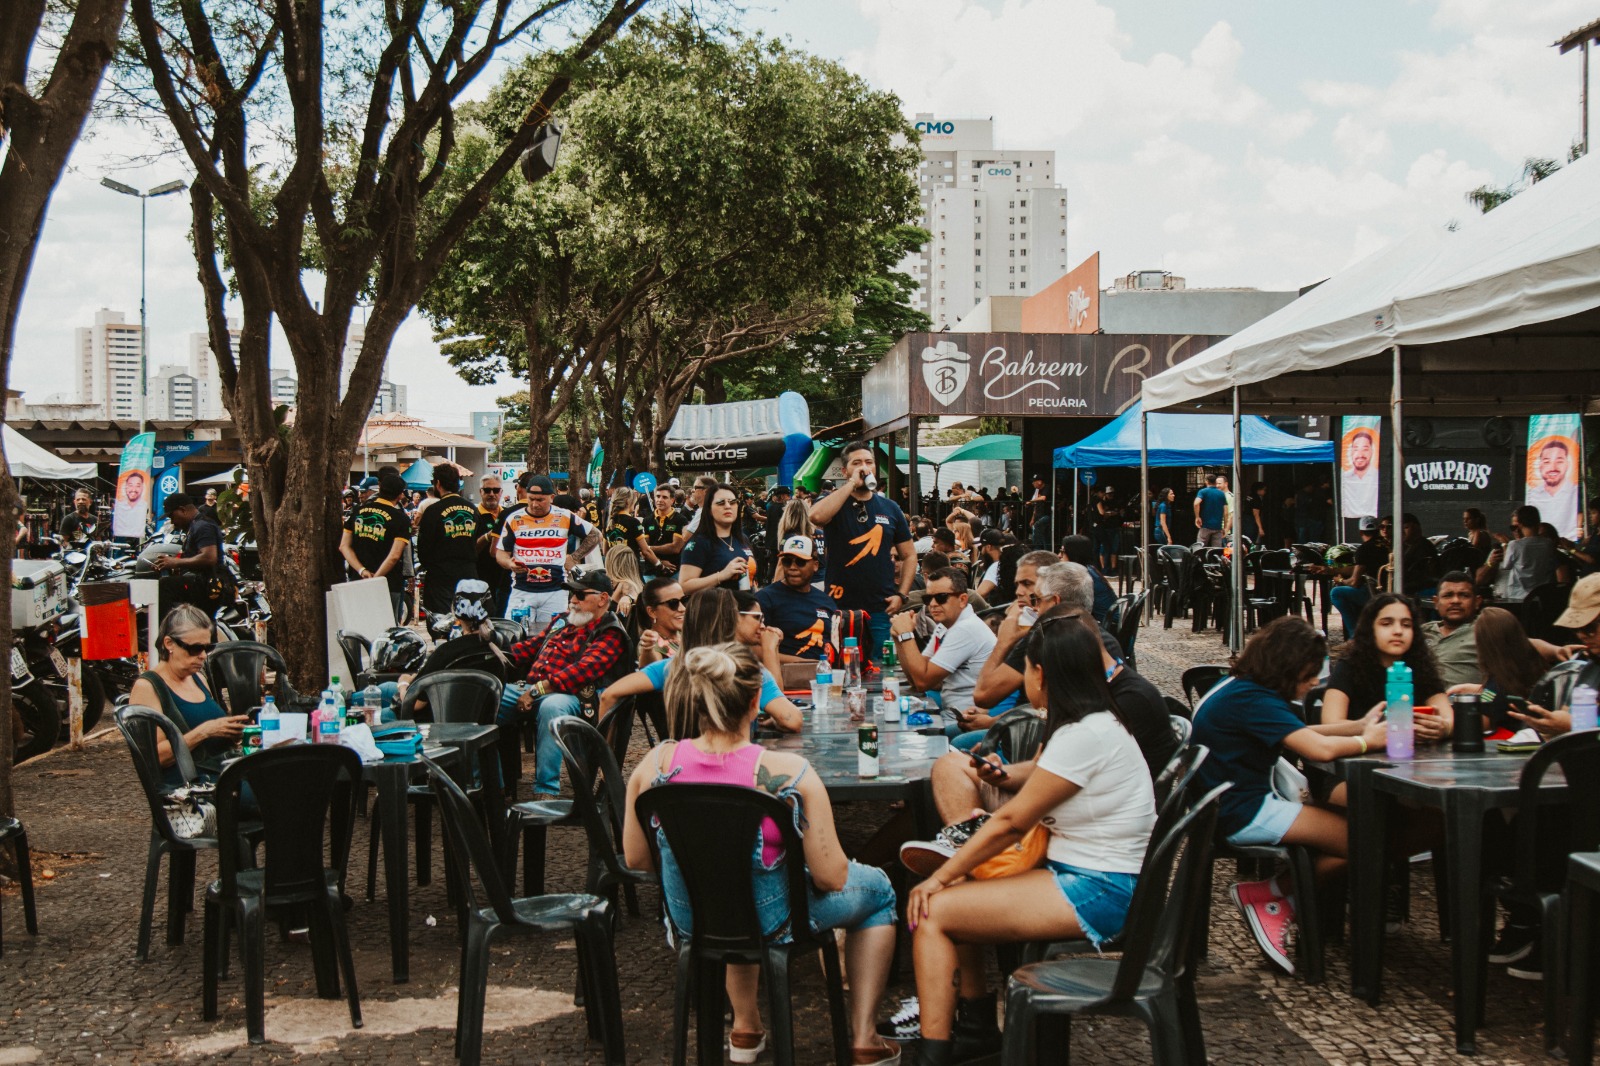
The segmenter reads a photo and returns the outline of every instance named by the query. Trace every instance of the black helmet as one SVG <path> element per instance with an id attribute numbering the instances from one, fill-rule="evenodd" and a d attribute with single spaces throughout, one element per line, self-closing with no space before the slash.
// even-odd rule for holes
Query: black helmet
<path id="1" fill-rule="evenodd" d="M 420 636 L 412 630 L 402 627 L 392 627 L 379 639 L 373 653 L 373 670 L 378 673 L 409 673 L 418 670 L 426 657 L 426 646 Z"/>

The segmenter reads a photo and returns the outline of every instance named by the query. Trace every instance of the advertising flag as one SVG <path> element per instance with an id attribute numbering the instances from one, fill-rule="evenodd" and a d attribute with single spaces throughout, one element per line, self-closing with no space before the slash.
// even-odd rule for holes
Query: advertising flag
<path id="1" fill-rule="evenodd" d="M 1562 538 L 1576 539 L 1579 534 L 1581 511 L 1579 483 L 1582 476 L 1581 419 L 1577 413 L 1529 417 L 1528 446 L 1525 475 L 1525 503 L 1539 509 L 1541 521 L 1550 523 Z"/>
<path id="2" fill-rule="evenodd" d="M 1379 513 L 1379 497 L 1380 445 L 1382 416 L 1345 416 L 1342 421 L 1342 432 L 1340 445 L 1342 518 L 1376 517 Z"/>
<path id="3" fill-rule="evenodd" d="M 144 538 L 151 502 L 151 474 L 155 440 L 155 432 L 143 432 L 132 437 L 123 449 L 115 493 L 112 529 L 113 536 L 139 540 Z"/>

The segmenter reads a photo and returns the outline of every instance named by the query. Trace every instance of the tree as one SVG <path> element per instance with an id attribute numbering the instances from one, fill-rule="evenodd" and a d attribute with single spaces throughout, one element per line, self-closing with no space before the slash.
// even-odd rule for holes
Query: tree
<path id="1" fill-rule="evenodd" d="M 0 259 L 0 395 L 8 388 L 16 322 L 50 199 L 79 136 L 105 72 L 112 59 L 128 0 L 78 0 L 72 9 L 54 20 L 46 0 L 8 0 L 0 27 Z M 15 811 L 11 785 L 12 754 L 10 672 L 0 670 L 0 815 Z M 0 513 L 8 530 L 20 509 L 20 499 L 7 465 L 0 461 Z M 0 552 L 0 589 L 11 588 L 11 551 Z M 9 611 L 0 613 L 0 646 L 10 648 L 11 632 Z M 47 71 L 38 58 L 54 54 Z"/>
<path id="2" fill-rule="evenodd" d="M 568 137 L 560 164 L 535 202 L 524 195 L 513 175 L 462 247 L 458 271 L 447 271 L 422 303 L 464 374 L 505 370 L 528 375 L 532 393 L 551 397 L 543 422 L 552 427 L 579 388 L 594 388 L 608 476 L 618 466 L 649 460 L 633 442 L 659 440 L 681 402 L 705 371 L 761 351 L 775 351 L 797 335 L 848 317 L 861 278 L 873 271 L 885 235 L 916 214 L 915 139 L 892 96 L 874 91 L 842 68 L 764 39 L 713 35 L 690 21 L 639 21 L 603 51 L 592 76 L 570 94 L 562 110 Z M 481 114 L 482 127 L 493 132 L 521 110 L 543 75 L 537 61 L 508 77 Z M 531 418 L 534 451 L 539 448 L 540 418 Z"/>
<path id="3" fill-rule="evenodd" d="M 1553 159 L 1541 157 L 1527 157 L 1524 162 L 1521 176 L 1516 180 L 1504 186 L 1483 185 L 1466 193 L 1466 200 L 1483 213 L 1487 213 L 1514 197 L 1525 188 L 1550 176 L 1561 169 L 1561 165 Z"/>
<path id="4" fill-rule="evenodd" d="M 159 111 L 197 174 L 191 190 L 194 246 L 223 396 L 241 436 L 252 485 L 251 500 L 266 577 L 281 617 L 294 621 L 276 633 L 296 684 L 316 686 L 325 674 L 323 590 L 337 577 L 338 494 L 379 385 L 384 359 L 396 330 L 585 66 L 649 0 L 485 0 L 467 4 L 437 0 L 354 0 L 329 8 L 323 0 L 212 0 L 131 0 L 135 34 L 126 89 L 138 104 Z M 457 110 L 463 96 L 507 44 L 568 39 L 571 44 L 545 54 L 544 78 L 526 94 L 524 107 L 473 156 L 457 156 Z M 275 317 L 286 336 L 298 378 L 292 430 L 281 437 L 273 421 L 268 375 L 268 330 Z M 344 398 L 340 398 L 342 350 L 356 302 L 371 306 Z M 224 307 L 230 288 L 242 304 L 242 336 L 231 346 Z"/>

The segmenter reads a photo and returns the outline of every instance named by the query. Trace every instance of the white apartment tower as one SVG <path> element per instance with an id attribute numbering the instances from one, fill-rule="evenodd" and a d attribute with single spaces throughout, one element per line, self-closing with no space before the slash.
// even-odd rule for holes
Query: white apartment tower
<path id="1" fill-rule="evenodd" d="M 923 157 L 917 174 L 923 212 L 922 226 L 932 235 L 928 244 L 901 266 L 918 282 L 917 306 L 930 316 L 935 330 L 954 325 L 985 296 L 1027 296 L 1038 292 L 1067 272 L 1067 191 L 1055 184 L 1055 152 L 993 148 L 993 119 L 948 119 L 922 112 L 915 117 Z"/>
<path id="2" fill-rule="evenodd" d="M 94 326 L 76 328 L 74 345 L 76 401 L 81 404 L 101 406 L 107 419 L 132 421 L 140 418 L 140 351 L 141 329 L 137 323 L 127 323 L 123 312 L 102 309 L 96 312 Z"/>
<path id="3" fill-rule="evenodd" d="M 195 419 L 213 419 L 226 417 L 226 409 L 222 396 L 216 361 L 211 349 L 209 334 L 205 332 L 190 332 L 187 375 L 194 380 L 197 399 Z M 243 329 L 237 320 L 230 319 L 228 325 L 230 343 L 236 352 Z M 157 385 L 152 381 L 152 397 Z"/>

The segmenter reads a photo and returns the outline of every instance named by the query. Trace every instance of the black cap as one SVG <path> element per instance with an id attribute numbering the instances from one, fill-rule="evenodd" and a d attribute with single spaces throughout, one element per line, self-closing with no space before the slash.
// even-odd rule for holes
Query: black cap
<path id="1" fill-rule="evenodd" d="M 770 491 L 770 495 L 776 496 L 779 495 L 790 495 L 792 492 L 790 486 L 780 484 L 773 487 Z"/>
<path id="2" fill-rule="evenodd" d="M 175 514 L 180 509 L 194 505 L 194 501 L 189 495 L 182 493 L 173 493 L 166 496 L 163 501 L 163 513 L 168 516 Z"/>
<path id="3" fill-rule="evenodd" d="M 527 479 L 526 492 L 536 492 L 547 495 L 553 495 L 556 490 L 555 484 L 549 476 L 540 474 Z"/>
<path id="4" fill-rule="evenodd" d="M 568 573 L 565 583 L 566 590 L 570 593 L 581 594 L 595 592 L 604 592 L 609 594 L 613 592 L 613 585 L 609 577 L 603 569 L 594 569 L 589 571 L 575 570 Z"/>
<path id="5" fill-rule="evenodd" d="M 1032 481 L 1042 481 L 1046 479 L 1043 474 L 1037 472 L 1032 475 Z"/>
<path id="6" fill-rule="evenodd" d="M 978 538 L 980 543 L 986 546 L 996 546 L 1001 545 L 1004 541 L 1004 535 L 1001 531 L 991 528 L 984 530 Z"/>

